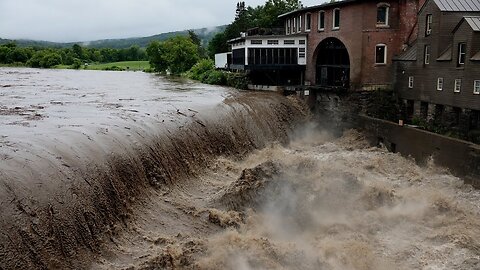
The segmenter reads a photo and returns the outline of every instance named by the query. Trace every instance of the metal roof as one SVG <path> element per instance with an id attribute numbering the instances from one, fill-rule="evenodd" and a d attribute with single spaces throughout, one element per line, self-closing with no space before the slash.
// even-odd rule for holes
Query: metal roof
<path id="1" fill-rule="evenodd" d="M 465 16 L 464 18 L 465 20 L 470 26 L 473 30 L 473 31 L 477 32 L 480 31 L 480 16 Z"/>
<path id="2" fill-rule="evenodd" d="M 480 61 L 480 52 L 478 52 L 469 60 L 476 61 Z"/>
<path id="3" fill-rule="evenodd" d="M 437 61 L 451 61 L 452 59 L 452 45 L 451 45 L 439 56 L 441 57 L 437 58 Z"/>
<path id="4" fill-rule="evenodd" d="M 442 11 L 463 12 L 465 12 L 480 11 L 480 0 L 434 0 L 436 4 L 439 8 Z"/>
<path id="5" fill-rule="evenodd" d="M 416 61 L 417 51 L 417 46 L 416 44 L 414 45 L 406 50 L 406 51 L 395 57 L 394 58 L 393 60 L 398 61 Z"/>

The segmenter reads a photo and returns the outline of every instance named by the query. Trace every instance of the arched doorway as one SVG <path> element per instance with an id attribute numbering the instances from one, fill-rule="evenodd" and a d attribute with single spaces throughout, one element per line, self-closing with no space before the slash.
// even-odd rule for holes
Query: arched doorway
<path id="1" fill-rule="evenodd" d="M 339 87 L 347 89 L 349 88 L 350 72 L 350 63 L 348 51 L 343 43 L 336 38 L 327 38 L 320 43 L 317 48 L 316 75 L 316 85 L 327 87 Z"/>

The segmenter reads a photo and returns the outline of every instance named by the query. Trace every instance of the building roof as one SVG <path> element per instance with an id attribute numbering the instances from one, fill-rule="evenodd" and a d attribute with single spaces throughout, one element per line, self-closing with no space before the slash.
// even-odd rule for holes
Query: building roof
<path id="1" fill-rule="evenodd" d="M 393 58 L 394 61 L 416 61 L 417 51 L 417 46 L 415 43 L 413 46 L 409 48 L 405 51 L 399 55 Z"/>
<path id="2" fill-rule="evenodd" d="M 480 51 L 476 53 L 470 60 L 475 61 L 480 61 Z"/>
<path id="3" fill-rule="evenodd" d="M 480 0 L 434 0 L 434 1 L 441 11 L 454 12 L 469 12 L 480 11 Z"/>
<path id="4" fill-rule="evenodd" d="M 480 16 L 465 16 L 464 19 L 470 26 L 473 30 L 474 31 L 476 32 L 480 31 Z"/>
<path id="5" fill-rule="evenodd" d="M 452 45 L 451 45 L 435 60 L 440 61 L 451 61 L 452 59 Z"/>
<path id="6" fill-rule="evenodd" d="M 453 30 L 452 33 L 455 33 L 461 26 L 464 22 L 467 22 L 474 32 L 479 32 L 480 30 L 480 16 L 464 16 L 456 26 Z"/>
<path id="7" fill-rule="evenodd" d="M 311 10 L 327 8 L 336 7 L 340 6 L 354 2 L 359 2 L 364 0 L 342 0 L 344 1 L 330 2 L 332 3 L 329 2 L 314 6 L 301 8 L 287 13 L 282 14 L 278 16 L 279 18 L 284 17 L 289 15 L 294 14 L 298 12 L 302 12 Z"/>

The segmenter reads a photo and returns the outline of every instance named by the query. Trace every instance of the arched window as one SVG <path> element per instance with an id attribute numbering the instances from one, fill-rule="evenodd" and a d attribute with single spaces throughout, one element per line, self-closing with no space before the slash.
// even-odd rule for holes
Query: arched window
<path id="1" fill-rule="evenodd" d="M 384 44 L 377 44 L 375 48 L 375 64 L 383 65 L 387 63 L 387 46 Z"/>
<path id="2" fill-rule="evenodd" d="M 381 27 L 383 26 L 384 27 L 389 26 L 389 9 L 390 5 L 387 3 L 379 3 L 377 6 L 377 20 L 376 25 Z"/>

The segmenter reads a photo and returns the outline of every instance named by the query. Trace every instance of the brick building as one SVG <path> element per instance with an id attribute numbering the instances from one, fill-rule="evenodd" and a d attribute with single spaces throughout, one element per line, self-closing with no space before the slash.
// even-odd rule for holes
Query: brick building
<path id="1" fill-rule="evenodd" d="M 417 19 L 416 15 L 424 0 L 347 0 L 299 9 L 280 16 L 285 22 L 285 35 L 307 34 L 307 52 L 305 80 L 305 85 L 334 86 L 345 86 L 352 90 L 369 90 L 381 88 L 392 88 L 393 78 L 392 58 L 399 53 L 415 39 Z"/>
<path id="2" fill-rule="evenodd" d="M 416 14 L 425 0 L 345 0 L 340 2 L 327 3 L 315 6 L 302 8 L 280 16 L 286 24 L 283 33 L 269 36 L 264 34 L 247 32 L 244 36 L 230 41 L 233 54 L 233 69 L 249 70 L 251 77 L 255 84 L 297 85 L 310 85 L 325 88 L 344 88 L 352 90 L 371 90 L 381 88 L 391 88 L 393 84 L 393 77 L 392 58 L 398 54 L 416 38 L 417 19 Z M 286 64 L 281 61 L 286 57 L 281 53 L 290 47 L 295 48 L 296 59 L 294 64 Z M 287 44 L 283 42 L 299 39 L 305 40 L 307 44 Z M 259 55 L 260 59 L 256 62 L 250 61 Z"/>
<path id="3" fill-rule="evenodd" d="M 480 0 L 428 0 L 418 13 L 418 39 L 406 52 L 394 59 L 396 80 L 395 87 L 400 97 L 404 102 L 404 117 L 408 120 L 419 118 L 446 128 L 455 128 L 466 134 L 473 130 L 480 129 Z"/>

